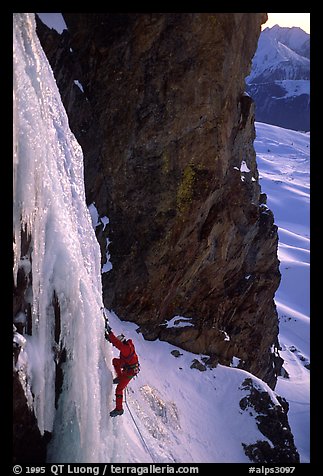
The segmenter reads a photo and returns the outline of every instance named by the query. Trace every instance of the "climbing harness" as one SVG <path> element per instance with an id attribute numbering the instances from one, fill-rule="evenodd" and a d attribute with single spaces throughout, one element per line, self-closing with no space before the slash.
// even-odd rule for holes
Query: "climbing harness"
<path id="1" fill-rule="evenodd" d="M 155 462 L 154 457 L 153 457 L 149 448 L 146 443 L 140 430 L 133 416 L 128 404 L 126 396 L 127 392 L 128 389 L 126 387 L 125 392 L 125 403 L 127 407 L 131 417 L 141 438 L 142 441 L 145 448 L 149 454 L 153 462 L 154 464 Z"/>
<path id="2" fill-rule="evenodd" d="M 139 361 L 138 363 L 131 365 L 127 365 L 129 364 L 124 365 L 123 368 L 125 370 L 132 370 L 134 372 L 134 376 L 135 376 L 139 373 L 140 369 L 140 366 Z"/>

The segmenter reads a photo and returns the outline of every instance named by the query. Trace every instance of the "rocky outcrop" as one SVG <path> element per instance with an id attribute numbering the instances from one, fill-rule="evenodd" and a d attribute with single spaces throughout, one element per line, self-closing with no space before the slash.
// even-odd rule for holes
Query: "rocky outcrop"
<path id="1" fill-rule="evenodd" d="M 275 405 L 268 393 L 258 388 L 249 377 L 243 383 L 241 388 L 248 391 L 247 395 L 240 400 L 240 408 L 255 417 L 258 428 L 265 438 L 264 440 L 259 440 L 253 444 L 248 444 L 242 443 L 245 453 L 252 462 L 259 463 L 284 464 L 294 464 L 300 462 L 299 454 L 294 443 L 294 438 L 291 432 L 287 417 L 289 406 L 286 400 L 281 397 L 277 397 L 279 405 Z"/>
<path id="2" fill-rule="evenodd" d="M 14 396 L 13 415 L 13 463 L 17 463 L 21 464 L 25 463 L 41 464 L 46 462 L 46 450 L 47 444 L 50 439 L 50 433 L 46 432 L 42 436 L 38 427 L 36 418 L 32 409 L 28 407 L 24 390 L 21 384 L 19 377 L 18 372 L 14 371 L 13 376 L 13 392 Z"/>
<path id="3" fill-rule="evenodd" d="M 122 318 L 136 322 L 147 339 L 161 338 L 193 352 L 207 354 L 217 362 L 229 364 L 234 356 L 240 358 L 240 366 L 260 377 L 274 387 L 281 363 L 277 353 L 278 320 L 273 298 L 280 281 L 277 254 L 277 228 L 260 189 L 254 149 L 254 104 L 244 93 L 245 83 L 257 45 L 261 25 L 266 19 L 266 13 L 123 13 L 91 14 L 63 13 L 69 31 L 59 35 L 38 22 L 38 34 L 53 68 L 70 121 L 70 125 L 83 149 L 85 165 L 85 182 L 88 205 L 94 201 L 100 215 L 110 217 L 109 226 L 97 228 L 104 262 L 107 235 L 111 243 L 109 247 L 113 269 L 103 275 L 104 303 Z M 177 314 L 191 318 L 192 327 L 168 327 L 163 324 Z"/>
<path id="4" fill-rule="evenodd" d="M 50 438 L 50 433 L 46 432 L 42 435 L 39 430 L 36 417 L 31 404 L 28 404 L 26 396 L 26 388 L 22 385 L 22 381 L 27 386 L 26 375 L 23 369 L 19 369 L 18 360 L 25 339 L 22 334 L 28 335 L 32 335 L 32 320 L 31 315 L 32 287 L 31 256 L 30 237 L 22 228 L 21 233 L 21 258 L 18 264 L 17 280 L 15 282 L 13 288 L 13 310 L 14 322 L 13 345 L 13 410 L 12 414 L 13 432 L 13 463 L 45 463 L 46 459 L 46 450 L 47 444 Z"/>

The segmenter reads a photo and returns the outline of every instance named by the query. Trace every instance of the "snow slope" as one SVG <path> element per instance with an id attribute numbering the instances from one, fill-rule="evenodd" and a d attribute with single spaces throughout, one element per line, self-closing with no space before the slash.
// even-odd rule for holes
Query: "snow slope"
<path id="1" fill-rule="evenodd" d="M 284 367 L 289 375 L 289 379 L 279 377 L 276 391 L 287 399 L 290 404 L 289 419 L 297 447 L 302 457 L 301 462 L 309 462 L 310 448 L 310 372 L 307 367 L 310 363 L 310 196 L 310 133 L 303 133 L 261 123 L 256 123 L 256 137 L 255 144 L 261 188 L 268 196 L 267 204 L 274 213 L 275 222 L 278 226 L 279 242 L 278 254 L 282 279 L 275 299 L 280 321 L 280 342 L 282 349 L 281 355 L 285 361 Z"/>
<path id="2" fill-rule="evenodd" d="M 269 392 L 273 400 L 277 404 L 275 393 L 263 382 L 245 371 L 220 365 L 216 368 L 203 371 L 191 367 L 194 358 L 203 363 L 203 355 L 196 355 L 177 348 L 169 343 L 157 341 L 145 341 L 141 334 L 136 333 L 137 325 L 119 320 L 115 314 L 111 312 L 110 323 L 115 333 L 122 333 L 134 340 L 141 364 L 141 370 L 138 376 L 129 383 L 126 397 L 128 406 L 123 416 L 113 418 L 113 426 L 120 439 L 120 452 L 114 454 L 112 462 L 146 462 L 173 463 L 177 462 L 194 463 L 232 463 L 251 462 L 244 453 L 242 443 L 251 444 L 260 439 L 267 440 L 259 431 L 252 413 L 242 411 L 238 404 L 247 392 L 240 386 L 246 378 L 250 378 L 262 389 Z M 176 357 L 170 352 L 179 350 L 180 355 Z M 112 401 L 108 409 L 114 407 Z M 125 454 L 124 445 L 128 448 Z M 113 352 L 118 355 L 116 348 Z"/>

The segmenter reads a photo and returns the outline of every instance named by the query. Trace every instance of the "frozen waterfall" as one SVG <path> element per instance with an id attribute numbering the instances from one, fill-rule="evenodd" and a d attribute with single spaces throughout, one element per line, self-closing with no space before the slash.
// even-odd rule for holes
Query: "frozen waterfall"
<path id="1" fill-rule="evenodd" d="M 104 322 L 100 308 L 102 304 L 100 250 L 91 223 L 91 219 L 85 200 L 82 150 L 69 128 L 68 121 L 52 71 L 37 36 L 34 14 L 26 13 L 13 13 L 14 35 L 14 95 L 13 99 L 14 129 L 14 208 L 13 212 L 14 238 L 14 280 L 20 266 L 32 266 L 32 286 L 29 298 L 32 311 L 32 335 L 25 335 L 26 343 L 24 350 L 20 352 L 20 363 L 24 372 L 24 378 L 33 395 L 32 403 L 41 433 L 52 432 L 53 436 L 48 448 L 48 460 L 54 462 L 109 462 L 113 443 L 109 437 L 108 407 L 113 400 L 111 380 L 110 349 L 104 338 Z M 65 356 L 62 363 L 63 377 L 62 390 L 55 409 L 55 360 L 63 351 Z M 22 235 L 25 231 L 31 239 L 30 256 L 21 256 Z M 58 300 L 60 319 L 59 327 L 55 327 L 53 299 Z"/>

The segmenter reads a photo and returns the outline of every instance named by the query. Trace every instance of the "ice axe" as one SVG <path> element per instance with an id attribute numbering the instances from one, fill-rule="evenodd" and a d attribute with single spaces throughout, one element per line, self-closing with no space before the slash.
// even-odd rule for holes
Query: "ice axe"
<path id="1" fill-rule="evenodd" d="M 108 333 L 111 331 L 111 326 L 109 324 L 108 315 L 107 317 L 106 311 L 104 307 L 101 307 L 102 313 L 103 313 L 103 317 L 105 321 L 105 328 Z"/>

